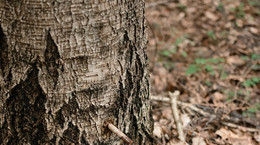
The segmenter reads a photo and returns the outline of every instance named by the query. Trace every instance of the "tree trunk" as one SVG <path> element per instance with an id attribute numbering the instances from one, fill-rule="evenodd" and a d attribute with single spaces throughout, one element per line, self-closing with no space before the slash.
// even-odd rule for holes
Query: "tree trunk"
<path id="1" fill-rule="evenodd" d="M 147 37 L 146 24 L 144 16 L 144 1 L 136 0 L 27 0 L 20 1 L 11 0 L 0 0 L 0 144 L 102 144 L 123 144 L 120 138 L 107 129 L 103 124 L 112 123 L 134 140 L 135 144 L 151 144 L 152 121 L 149 98 L 149 87 L 146 51 Z"/>

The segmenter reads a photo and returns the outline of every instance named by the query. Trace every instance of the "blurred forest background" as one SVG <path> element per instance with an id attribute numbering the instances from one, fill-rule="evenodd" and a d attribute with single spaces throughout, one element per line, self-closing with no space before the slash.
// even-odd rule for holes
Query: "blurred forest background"
<path id="1" fill-rule="evenodd" d="M 168 92 L 173 92 L 177 90 L 180 92 L 177 103 L 186 143 L 195 145 L 218 144 L 228 144 L 237 145 L 241 144 L 250 145 L 255 145 L 260 144 L 260 0 L 167 0 L 146 0 L 146 15 L 149 32 L 149 36 L 148 49 L 152 105 L 153 105 L 154 131 L 153 133 L 156 138 L 157 144 L 165 144 L 169 145 L 178 144 L 183 144 L 178 138 L 177 128 L 174 122 L 172 111 L 172 107 L 169 99 Z"/>

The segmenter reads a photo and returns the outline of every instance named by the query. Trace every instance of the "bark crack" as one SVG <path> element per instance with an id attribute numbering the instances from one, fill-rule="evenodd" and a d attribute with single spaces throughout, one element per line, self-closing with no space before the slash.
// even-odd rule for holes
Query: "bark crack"
<path id="1" fill-rule="evenodd" d="M 46 49 L 44 54 L 45 58 L 45 63 L 47 71 L 49 74 L 49 75 L 53 81 L 53 85 L 55 89 L 56 86 L 58 81 L 59 73 L 58 69 L 60 68 L 60 62 L 59 64 L 60 56 L 59 51 L 57 46 L 51 36 L 49 32 L 48 31 L 47 40 L 47 44 Z"/>
<path id="2" fill-rule="evenodd" d="M 8 47 L 6 37 L 3 31 L 1 25 L 0 28 L 0 67 L 3 78 L 5 78 L 6 70 L 6 69 L 8 65 Z"/>
<path id="3" fill-rule="evenodd" d="M 31 71 L 28 75 L 26 80 L 21 82 L 10 91 L 10 97 L 6 101 L 5 107 L 7 110 L 8 114 L 6 117 L 6 122 L 0 130 L 0 134 L 2 134 L 0 140 L 3 141 L 1 144 L 21 144 L 25 143 L 36 144 L 47 142 L 46 124 L 44 117 L 45 113 L 44 104 L 46 101 L 46 96 L 40 86 L 38 80 L 38 70 L 34 64 Z"/>

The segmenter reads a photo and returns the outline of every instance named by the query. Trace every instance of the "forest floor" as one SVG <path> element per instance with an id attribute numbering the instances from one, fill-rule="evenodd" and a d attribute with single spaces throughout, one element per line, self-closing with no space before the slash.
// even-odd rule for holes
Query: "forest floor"
<path id="1" fill-rule="evenodd" d="M 197 0 L 146 0 L 146 15 L 149 32 L 148 52 L 151 88 L 150 86 L 153 110 L 154 126 L 154 134 L 157 144 L 164 144 L 171 145 L 182 144 L 203 145 L 210 144 L 255 145 L 260 144 L 260 0 Z M 181 124 L 181 128 L 176 126 L 172 111 L 173 106 L 168 94 L 175 91 L 180 91 L 177 101 Z M 184 132 L 185 143 L 178 140 L 177 127 Z"/>

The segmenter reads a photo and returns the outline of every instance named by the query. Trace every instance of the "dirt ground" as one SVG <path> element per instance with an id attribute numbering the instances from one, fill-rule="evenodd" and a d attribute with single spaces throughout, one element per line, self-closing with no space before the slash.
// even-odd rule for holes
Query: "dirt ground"
<path id="1" fill-rule="evenodd" d="M 260 144 L 260 0 L 197 0 L 146 0 L 146 15 L 149 32 L 148 52 L 151 88 L 151 96 L 153 108 L 154 128 L 154 134 L 157 144 L 164 144 L 171 145 L 182 144 L 203 145 L 210 144 L 255 145 Z M 173 104 L 169 96 L 169 92 L 174 92 L 180 91 L 176 102 L 180 119 L 176 119 L 172 112 Z M 182 138 L 179 134 L 181 129 L 184 134 Z M 176 122 L 180 122 L 181 126 L 176 127 Z M 181 138 L 184 142 L 180 141 Z"/>

